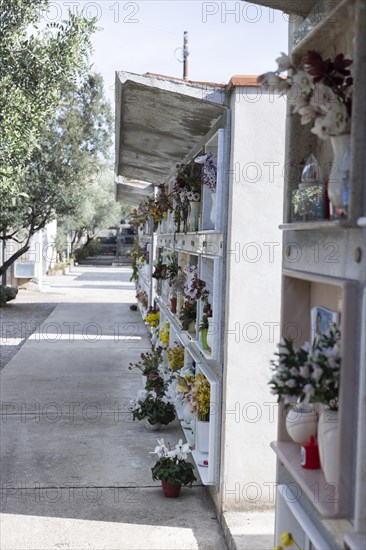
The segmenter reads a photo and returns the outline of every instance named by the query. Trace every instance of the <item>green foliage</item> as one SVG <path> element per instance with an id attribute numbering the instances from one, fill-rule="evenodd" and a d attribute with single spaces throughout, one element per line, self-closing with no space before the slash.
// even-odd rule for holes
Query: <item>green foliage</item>
<path id="1" fill-rule="evenodd" d="M 133 414 L 133 420 L 144 420 L 146 417 L 151 425 L 160 424 L 166 425 L 175 420 L 175 409 L 174 404 L 169 402 L 164 396 L 162 397 L 157 396 L 156 392 L 150 391 L 139 398 L 135 404 L 132 412 Z"/>
<path id="2" fill-rule="evenodd" d="M 60 103 L 60 92 L 67 84 L 80 81 L 88 69 L 88 59 L 91 48 L 90 36 L 96 30 L 95 21 L 70 13 L 68 20 L 41 28 L 40 23 L 42 11 L 47 9 L 50 0 L 1 0 L 0 70 L 0 185 L 7 188 L 15 201 L 21 191 L 18 187 L 22 180 L 31 156 L 39 145 L 44 131 Z"/>
<path id="3" fill-rule="evenodd" d="M 136 363 L 130 363 L 128 368 L 131 370 L 136 369 L 140 370 L 143 375 L 147 377 L 152 373 L 158 372 L 159 366 L 162 360 L 162 348 L 160 347 L 155 348 L 152 352 L 140 353 L 140 360 Z"/>
<path id="4" fill-rule="evenodd" d="M 34 149 L 18 188 L 21 194 L 15 199 L 11 189 L 5 186 L 0 187 L 0 199 L 2 206 L 2 214 L 0 226 L 1 238 L 16 238 L 20 243 L 25 236 L 25 248 L 32 235 L 56 217 L 71 216 L 78 214 L 82 207 L 87 187 L 90 195 L 90 180 L 101 163 L 100 157 L 108 154 L 112 124 L 109 104 L 103 99 L 103 81 L 99 75 L 89 74 L 78 85 L 74 83 L 68 84 L 62 91 L 62 103 L 55 118 L 50 121 L 49 126 L 40 139 L 38 147 Z M 9 262 L 0 269 L 2 272 L 9 266 Z"/>
<path id="5" fill-rule="evenodd" d="M 76 211 L 63 216 L 59 221 L 59 231 L 65 233 L 72 232 L 76 233 L 75 243 L 76 245 L 83 235 L 89 238 L 96 236 L 98 229 L 102 229 L 114 226 L 120 222 L 120 206 L 115 202 L 113 173 L 109 169 L 107 165 L 100 165 L 98 173 L 93 175 L 91 179 L 80 189 L 80 204 Z"/>
<path id="6" fill-rule="evenodd" d="M 76 249 L 73 254 L 76 261 L 79 262 L 91 256 L 98 255 L 101 251 L 101 246 L 98 240 L 93 239 L 90 241 L 85 245 L 81 247 Z"/>
<path id="7" fill-rule="evenodd" d="M 170 458 L 161 458 L 152 469 L 152 474 L 153 480 L 165 480 L 168 484 L 173 485 L 177 484 L 184 485 L 191 485 L 196 480 L 196 476 L 194 474 L 194 468 L 193 464 L 184 460 L 178 460 Z"/>

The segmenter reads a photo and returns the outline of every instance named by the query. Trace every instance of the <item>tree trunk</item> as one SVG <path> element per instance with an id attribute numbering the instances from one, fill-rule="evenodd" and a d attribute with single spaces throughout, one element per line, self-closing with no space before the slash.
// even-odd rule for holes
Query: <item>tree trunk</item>
<path id="1" fill-rule="evenodd" d="M 30 246 L 29 244 L 26 244 L 16 252 L 7 260 L 4 263 L 0 268 L 0 276 L 7 271 L 8 268 L 20 257 L 29 250 Z"/>

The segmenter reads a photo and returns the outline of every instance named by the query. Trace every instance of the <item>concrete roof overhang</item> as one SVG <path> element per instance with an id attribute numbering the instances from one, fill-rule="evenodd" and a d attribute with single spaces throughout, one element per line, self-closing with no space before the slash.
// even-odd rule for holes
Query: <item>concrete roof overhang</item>
<path id="1" fill-rule="evenodd" d="M 176 164 L 183 161 L 190 152 L 212 128 L 226 110 L 225 103 L 226 97 L 225 88 L 221 85 L 188 82 L 151 75 L 139 75 L 123 72 L 116 72 L 116 177 L 122 177 L 158 184 L 164 182 L 174 169 Z"/>
<path id="2" fill-rule="evenodd" d="M 286 13 L 299 15 L 305 17 L 311 10 L 314 6 L 318 0 L 251 0 L 251 4 L 258 4 L 267 7 L 269 7 L 283 11 Z"/>
<path id="3" fill-rule="evenodd" d="M 145 182 L 126 180 L 120 177 L 116 179 L 116 184 L 115 188 L 116 194 L 116 201 L 121 202 L 125 202 L 134 206 L 138 206 L 149 195 L 153 194 L 154 190 L 154 186 Z"/>

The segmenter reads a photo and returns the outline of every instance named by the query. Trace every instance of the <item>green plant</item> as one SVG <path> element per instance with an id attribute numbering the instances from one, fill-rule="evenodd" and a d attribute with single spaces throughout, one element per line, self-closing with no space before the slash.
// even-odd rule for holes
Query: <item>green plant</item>
<path id="1" fill-rule="evenodd" d="M 158 445 L 152 453 L 158 456 L 158 460 L 152 468 L 152 476 L 153 480 L 164 480 L 170 485 L 175 485 L 175 484 L 191 486 L 194 481 L 196 481 L 196 477 L 194 474 L 194 465 L 186 460 L 188 455 L 191 451 L 189 444 L 183 444 L 181 439 L 172 451 L 170 445 L 166 446 L 163 439 L 160 440 L 158 440 Z"/>
<path id="2" fill-rule="evenodd" d="M 136 297 L 141 303 L 144 309 L 147 309 L 148 307 L 148 296 L 146 292 L 140 288 L 141 289 L 138 289 L 136 293 Z"/>
<path id="3" fill-rule="evenodd" d="M 277 361 L 271 361 L 274 373 L 269 383 L 273 394 L 278 395 L 278 402 L 283 401 L 286 405 L 297 401 L 301 403 L 321 403 L 327 406 L 332 410 L 338 410 L 338 401 L 341 359 L 340 350 L 340 331 L 336 325 L 314 340 L 313 347 L 307 342 L 299 349 L 294 348 L 292 339 L 285 339 L 280 341 Z"/>
<path id="4" fill-rule="evenodd" d="M 159 367 L 162 360 L 162 348 L 158 347 L 150 352 L 141 353 L 140 357 L 140 361 L 136 363 L 129 363 L 129 370 L 136 369 L 140 370 L 143 375 L 147 377 L 151 374 L 159 372 Z"/>
<path id="5" fill-rule="evenodd" d="M 175 409 L 174 405 L 165 395 L 161 396 L 154 391 L 141 390 L 138 394 L 135 400 L 131 402 L 131 411 L 133 415 L 133 420 L 140 420 L 147 419 L 151 425 L 160 424 L 166 425 L 175 420 Z"/>
<path id="6" fill-rule="evenodd" d="M 209 323 L 207 318 L 212 317 L 212 309 L 210 304 L 206 301 L 203 310 L 203 314 L 201 322 L 199 326 L 199 330 L 201 331 L 209 328 Z"/>
<path id="7" fill-rule="evenodd" d="M 278 402 L 284 402 L 285 406 L 295 402 L 303 396 L 303 389 L 306 383 L 306 370 L 303 369 L 308 357 L 309 343 L 300 348 L 295 348 L 292 340 L 287 338 L 283 338 L 278 345 L 278 351 L 274 354 L 279 358 L 275 360 L 271 360 L 273 374 L 269 384 L 271 387 L 271 393 L 278 396 Z"/>
<path id="8" fill-rule="evenodd" d="M 180 312 L 179 319 L 181 321 L 183 329 L 188 331 L 189 326 L 192 321 L 196 321 L 196 317 L 197 307 L 195 302 L 185 301 L 183 307 L 182 307 Z"/>
<path id="9" fill-rule="evenodd" d="M 340 377 L 341 360 L 340 347 L 340 340 L 341 336 L 339 328 L 334 324 L 329 330 L 315 339 L 313 346 L 309 351 L 307 361 L 304 367 L 307 376 L 303 390 L 304 396 L 304 400 L 308 398 L 311 403 L 320 403 L 335 411 L 338 411 L 338 404 Z"/>
<path id="10" fill-rule="evenodd" d="M 171 348 L 167 348 L 167 353 L 169 361 L 169 368 L 174 372 L 184 367 L 184 347 L 179 345 L 176 346 Z"/>

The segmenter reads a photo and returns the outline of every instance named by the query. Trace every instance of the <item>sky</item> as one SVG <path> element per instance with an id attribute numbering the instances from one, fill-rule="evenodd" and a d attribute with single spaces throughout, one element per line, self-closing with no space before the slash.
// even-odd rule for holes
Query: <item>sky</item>
<path id="1" fill-rule="evenodd" d="M 81 11 L 87 16 L 97 16 L 99 30 L 92 39 L 94 50 L 93 56 L 94 68 L 104 77 L 106 95 L 113 104 L 115 71 L 122 70 L 142 74 L 148 71 L 182 78 L 183 67 L 181 61 L 184 30 L 189 32 L 188 78 L 194 80 L 227 83 L 233 74 L 259 74 L 276 68 L 275 58 L 282 52 L 287 52 L 287 16 L 279 11 L 254 5 L 249 2 L 235 1 L 220 2 L 195 0 L 159 0 L 116 1 L 112 0 L 86 1 L 57 0 L 51 3 L 46 19 L 50 22 L 67 17 L 68 9 Z"/>

